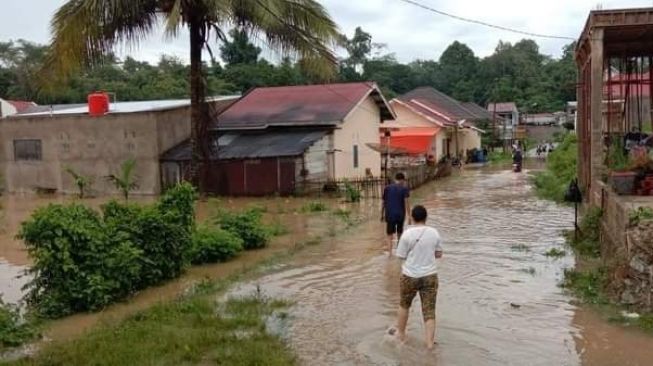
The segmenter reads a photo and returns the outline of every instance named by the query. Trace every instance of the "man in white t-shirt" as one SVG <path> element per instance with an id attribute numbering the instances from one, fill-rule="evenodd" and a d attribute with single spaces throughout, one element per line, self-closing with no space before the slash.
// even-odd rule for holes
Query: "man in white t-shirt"
<path id="1" fill-rule="evenodd" d="M 422 308 L 422 312 L 425 324 L 425 340 L 427 348 L 432 349 L 435 344 L 434 340 L 435 334 L 435 314 L 438 285 L 438 278 L 436 260 L 442 257 L 443 251 L 440 234 L 435 228 L 426 226 L 427 210 L 422 206 L 418 205 L 413 208 L 411 214 L 414 225 L 406 230 L 401 237 L 396 252 L 396 256 L 404 260 L 402 267 L 402 272 L 400 284 L 400 307 L 398 312 L 397 335 L 402 342 L 406 339 L 406 328 L 410 307 L 415 296 L 419 292 Z"/>

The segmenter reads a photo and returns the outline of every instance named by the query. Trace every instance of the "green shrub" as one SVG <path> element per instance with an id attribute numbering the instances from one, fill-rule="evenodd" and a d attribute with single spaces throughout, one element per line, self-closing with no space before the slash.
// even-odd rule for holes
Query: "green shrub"
<path id="1" fill-rule="evenodd" d="M 34 265 L 29 270 L 34 277 L 27 285 L 29 292 L 26 298 L 28 304 L 35 306 L 39 313 L 47 317 L 57 317 L 80 311 L 99 309 L 115 300 L 121 289 L 120 281 L 115 277 L 125 275 L 125 270 L 136 275 L 140 272 L 140 261 L 141 253 L 128 242 L 123 246 L 114 245 L 121 240 L 107 236 L 100 215 L 91 209 L 80 205 L 73 204 L 69 206 L 53 205 L 37 210 L 29 221 L 24 223 L 18 236 L 24 240 Z"/>
<path id="2" fill-rule="evenodd" d="M 261 221 L 262 215 L 259 211 L 251 209 L 240 213 L 221 212 L 218 216 L 216 222 L 221 228 L 234 234 L 243 240 L 243 245 L 246 250 L 257 249 L 265 247 L 268 242 L 270 234 Z"/>
<path id="3" fill-rule="evenodd" d="M 642 221 L 653 220 L 653 209 L 649 207 L 638 207 L 638 209 L 632 211 L 629 215 L 629 222 L 631 226 L 636 226 Z"/>
<path id="4" fill-rule="evenodd" d="M 23 223 L 18 237 L 24 240 L 29 253 L 34 263 L 30 270 L 34 278 L 26 286 L 28 290 L 27 301 L 40 314 L 47 317 L 58 317 L 81 311 L 96 310 L 146 287 L 180 275 L 186 263 L 186 255 L 191 245 L 191 228 L 195 225 L 191 210 L 194 198 L 187 187 L 181 186 L 169 191 L 158 204 L 147 206 L 124 204 L 112 201 L 102 207 L 102 215 L 92 209 L 76 204 L 64 205 L 53 205 L 37 210 L 28 221 Z"/>
<path id="5" fill-rule="evenodd" d="M 560 145 L 548 156 L 546 170 L 535 174 L 533 181 L 537 192 L 540 197 L 558 202 L 563 202 L 566 191 L 570 183 L 577 175 L 577 138 L 575 134 L 568 134 Z"/>
<path id="6" fill-rule="evenodd" d="M 358 202 L 361 200 L 362 194 L 361 196 L 361 191 L 352 185 L 348 183 L 345 183 L 345 193 L 347 201 L 353 203 Z"/>
<path id="7" fill-rule="evenodd" d="M 14 347 L 20 345 L 36 336 L 36 331 L 32 324 L 25 321 L 21 318 L 19 310 L 17 306 L 5 303 L 0 297 L 0 348 L 5 347 Z"/>
<path id="8" fill-rule="evenodd" d="M 222 229 L 217 229 L 202 225 L 197 227 L 192 236 L 192 244 L 188 253 L 189 261 L 194 264 L 198 264 L 222 262 L 226 261 L 236 256 L 239 252 L 243 250 L 243 240 L 237 236 L 230 232 Z"/>

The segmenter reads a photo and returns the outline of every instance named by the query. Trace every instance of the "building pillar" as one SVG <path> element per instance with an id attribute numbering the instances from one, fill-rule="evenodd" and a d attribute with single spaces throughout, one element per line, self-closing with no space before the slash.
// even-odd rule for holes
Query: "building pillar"
<path id="1" fill-rule="evenodd" d="M 590 50 L 591 63 L 590 116 L 590 137 L 591 135 L 590 150 L 591 161 L 590 168 L 590 173 L 591 181 L 589 182 L 590 188 L 597 180 L 601 180 L 603 175 L 606 171 L 603 143 L 603 96 L 604 74 L 604 28 L 593 28 L 590 33 L 591 43 L 591 52 Z"/>

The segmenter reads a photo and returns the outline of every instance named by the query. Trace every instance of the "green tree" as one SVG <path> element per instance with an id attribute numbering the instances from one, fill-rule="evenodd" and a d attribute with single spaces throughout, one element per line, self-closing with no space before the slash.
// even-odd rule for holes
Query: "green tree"
<path id="1" fill-rule="evenodd" d="M 255 64 L 258 60 L 261 50 L 261 49 L 250 42 L 249 37 L 246 30 L 242 29 L 232 29 L 229 34 L 233 40 L 229 41 L 224 41 L 220 49 L 222 60 L 229 65 L 238 64 Z"/>
<path id="2" fill-rule="evenodd" d="M 292 51 L 308 62 L 317 73 L 326 77 L 332 74 L 336 58 L 329 46 L 336 43 L 339 38 L 337 27 L 323 7 L 315 0 L 264 0 L 250 1 L 228 0 L 101 0 L 93 1 L 69 0 L 55 12 L 52 23 L 53 40 L 49 49 L 46 66 L 43 70 L 45 80 L 55 80 L 72 76 L 82 68 L 102 61 L 103 56 L 111 52 L 115 44 L 124 41 L 136 43 L 152 32 L 161 19 L 169 36 L 177 36 L 181 28 L 188 28 L 190 36 L 190 71 L 192 171 L 193 180 L 198 186 L 210 154 L 210 144 L 208 130 L 210 119 L 209 107 L 205 101 L 207 88 L 202 59 L 202 51 L 207 46 L 212 33 L 219 38 L 224 35 L 224 29 L 234 24 L 262 35 L 269 45 L 287 51 Z"/>

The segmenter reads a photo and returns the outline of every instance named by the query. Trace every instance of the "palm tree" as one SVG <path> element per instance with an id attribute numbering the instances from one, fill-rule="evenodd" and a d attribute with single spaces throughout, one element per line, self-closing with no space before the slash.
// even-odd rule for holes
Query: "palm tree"
<path id="1" fill-rule="evenodd" d="M 136 161 L 133 159 L 128 159 L 121 164 L 120 174 L 116 175 L 112 174 L 106 177 L 107 180 L 115 185 L 118 190 L 122 193 L 126 201 L 128 201 L 130 192 L 138 188 L 137 178 L 134 173 L 136 166 Z"/>
<path id="2" fill-rule="evenodd" d="M 47 80 L 61 80 L 97 63 L 119 43 L 136 44 L 154 31 L 159 21 L 163 21 L 167 36 L 176 37 L 182 28 L 187 28 L 190 35 L 190 84 L 191 108 L 192 180 L 203 192 L 199 178 L 210 155 L 210 141 L 207 131 L 210 120 L 209 105 L 205 103 L 206 87 L 202 66 L 202 53 L 205 48 L 212 54 L 209 42 L 212 35 L 219 42 L 224 41 L 226 30 L 236 27 L 261 36 L 272 47 L 285 53 L 297 55 L 305 67 L 317 76 L 328 77 L 335 71 L 336 58 L 331 48 L 341 41 L 337 27 L 323 7 L 316 0 L 69 0 L 56 11 L 52 23 L 53 36 L 44 72 Z"/>

